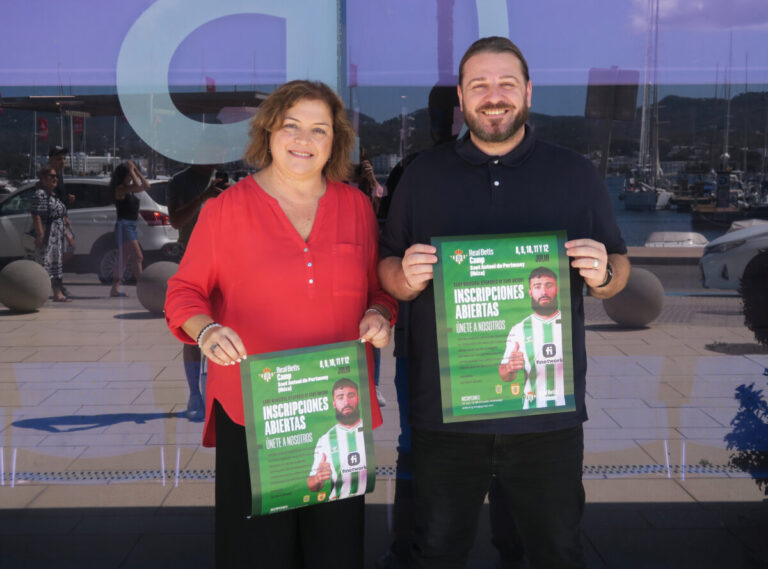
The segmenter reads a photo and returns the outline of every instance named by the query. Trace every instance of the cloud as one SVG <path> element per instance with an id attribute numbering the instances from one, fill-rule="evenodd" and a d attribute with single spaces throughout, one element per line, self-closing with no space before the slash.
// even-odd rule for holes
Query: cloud
<path id="1" fill-rule="evenodd" d="M 659 0 L 659 12 L 660 28 L 676 28 L 709 30 L 768 29 L 768 1 L 764 0 Z M 631 20 L 634 27 L 639 30 L 647 29 L 647 22 L 648 0 L 633 0 L 633 8 L 631 14 Z"/>

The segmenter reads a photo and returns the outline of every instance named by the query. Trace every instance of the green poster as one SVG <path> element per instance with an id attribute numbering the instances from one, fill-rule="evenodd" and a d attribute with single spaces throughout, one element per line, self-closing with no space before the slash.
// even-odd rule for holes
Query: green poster
<path id="1" fill-rule="evenodd" d="M 574 411 L 569 262 L 565 252 L 565 231 L 544 233 L 446 237 L 432 238 L 432 244 L 437 247 L 438 261 L 434 268 L 434 281 L 443 417 L 445 423 Z"/>
<path id="2" fill-rule="evenodd" d="M 373 490 L 375 483 L 375 462 L 370 409 L 370 398 L 365 345 L 356 341 L 249 356 L 241 367 L 247 442 L 252 492 L 252 515 L 263 515 L 364 494 Z"/>

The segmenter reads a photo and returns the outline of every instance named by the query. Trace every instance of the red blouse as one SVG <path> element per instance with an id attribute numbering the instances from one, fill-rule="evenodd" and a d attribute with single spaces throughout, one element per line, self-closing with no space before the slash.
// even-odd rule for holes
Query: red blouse
<path id="1" fill-rule="evenodd" d="M 189 337 L 181 327 L 192 315 L 205 314 L 239 333 L 249 354 L 269 352 L 359 339 L 359 323 L 366 309 L 374 302 L 386 306 L 395 318 L 397 302 L 381 288 L 377 274 L 378 250 L 378 226 L 370 203 L 361 191 L 340 183 L 328 182 L 325 194 L 321 197 L 312 230 L 305 243 L 275 199 L 270 196 L 249 176 L 205 204 L 177 273 L 169 280 L 165 308 L 169 329 L 183 342 L 194 344 L 196 339 Z M 244 426 L 244 417 L 239 365 L 225 367 L 210 363 L 206 391 L 206 421 L 203 438 L 204 446 L 215 446 L 215 424 L 211 419 L 214 400 L 218 400 L 233 421 Z M 376 397 L 371 396 L 373 427 L 378 427 L 382 421 Z M 370 390 L 374 393 L 372 370 L 369 365 Z"/>

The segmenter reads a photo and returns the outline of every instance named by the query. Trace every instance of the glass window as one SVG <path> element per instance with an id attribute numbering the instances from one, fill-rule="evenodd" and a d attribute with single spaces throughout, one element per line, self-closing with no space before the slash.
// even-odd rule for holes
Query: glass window
<path id="1" fill-rule="evenodd" d="M 19 192 L 3 201 L 0 207 L 0 215 L 10 215 L 22 213 L 29 213 L 36 188 L 32 188 Z"/>
<path id="2" fill-rule="evenodd" d="M 147 192 L 154 201 L 158 204 L 163 206 L 167 206 L 166 199 L 167 182 L 152 182 L 150 188 Z"/>
<path id="3" fill-rule="evenodd" d="M 765 341 L 765 256 L 768 249 L 768 4 L 763 0 L 693 2 L 677 1 L 351 0 L 233 1 L 121 0 L 5 2 L 0 40 L 0 187 L 27 188 L 0 203 L 0 257 L 4 263 L 36 254 L 27 233 L 36 174 L 52 153 L 61 157 L 73 238 L 63 255 L 63 282 L 73 302 L 53 304 L 46 277 L 39 288 L 42 303 L 32 314 L 0 310 L 0 464 L 6 473 L 0 493 L 20 508 L 77 507 L 103 503 L 81 492 L 82 484 L 98 485 L 105 504 L 140 480 L 132 496 L 139 505 L 200 503 L 213 506 L 214 451 L 203 447 L 199 400 L 188 390 L 200 371 L 184 364 L 184 346 L 169 332 L 162 315 L 165 286 L 183 252 L 189 231 L 179 231 L 165 200 L 170 178 L 191 167 L 202 166 L 200 192 L 211 175 L 222 189 L 255 173 L 242 159 L 251 120 L 272 90 L 291 79 L 310 78 L 327 82 L 344 101 L 355 132 L 350 179 L 368 194 L 383 226 L 399 179 L 418 154 L 468 134 L 457 91 L 460 61 L 467 47 L 481 36 L 509 36 L 526 56 L 532 89 L 528 121 L 538 140 L 563 146 L 592 162 L 605 187 L 633 265 L 634 287 L 613 303 L 585 295 L 587 362 L 584 470 L 589 508 L 604 499 L 629 510 L 644 530 L 656 514 L 634 511 L 631 502 L 671 505 L 733 502 L 731 521 L 765 501 L 767 452 L 765 402 L 768 351 Z M 142 201 L 132 253 L 142 258 L 143 291 L 130 255 L 122 257 L 117 245 L 133 241 L 133 227 L 115 234 L 116 208 L 108 184 L 114 168 L 131 160 L 152 184 Z M 387 403 L 384 428 L 376 432 L 381 477 L 394 471 L 398 428 L 392 347 L 382 352 L 380 384 Z M 237 257 L 230 261 L 248 287 L 250 267 Z M 309 275 L 319 264 L 307 247 L 301 268 Z M 656 317 L 633 328 L 626 318 L 652 315 Z M 535 179 L 519 192 L 541 192 Z M 671 521 L 700 519 L 688 510 Z M 730 536 L 742 535 L 741 528 L 729 526 Z M 6 494 L 14 471 L 14 493 Z"/>
<path id="4" fill-rule="evenodd" d="M 108 186 L 104 183 L 68 182 L 65 179 L 65 186 L 66 192 L 75 196 L 74 201 L 68 204 L 68 209 L 72 210 L 114 206 L 114 200 L 110 193 Z"/>

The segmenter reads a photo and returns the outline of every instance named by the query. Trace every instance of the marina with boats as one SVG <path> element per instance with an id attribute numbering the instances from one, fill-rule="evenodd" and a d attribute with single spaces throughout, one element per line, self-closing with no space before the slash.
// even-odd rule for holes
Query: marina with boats
<path id="1" fill-rule="evenodd" d="M 668 210 L 689 216 L 692 229 L 720 229 L 724 231 L 734 222 L 749 219 L 761 219 L 768 220 L 768 177 L 754 175 L 745 179 L 740 171 L 731 171 L 724 173 L 711 173 L 699 175 L 690 174 L 673 180 L 665 180 L 653 187 L 630 177 L 619 177 L 611 183 L 614 188 L 621 188 L 618 195 L 619 202 L 616 208 L 637 212 L 653 212 L 659 210 Z"/>
<path id="2" fill-rule="evenodd" d="M 688 161 L 675 175 L 664 175 L 660 160 L 660 111 L 658 83 L 659 0 L 648 0 L 648 24 L 646 56 L 642 90 L 640 133 L 636 165 L 626 174 L 606 181 L 618 194 L 617 211 L 649 213 L 670 210 L 689 217 L 680 223 L 673 223 L 674 227 L 660 227 L 654 222 L 649 223 L 655 230 L 706 231 L 724 233 L 733 223 L 751 219 L 768 220 L 768 94 L 763 93 L 761 99 L 755 99 L 757 116 L 762 115 L 765 121 L 760 168 L 747 171 L 748 123 L 745 116 L 745 133 L 743 142 L 744 170 L 735 169 L 731 160 L 732 100 L 730 92 L 733 45 L 733 35 L 730 36 L 729 61 L 724 74 L 724 116 L 722 120 L 722 150 L 719 156 L 714 154 L 715 130 L 710 138 L 709 169 L 696 171 L 696 166 L 702 167 L 701 153 L 698 160 Z M 691 144 L 690 154 L 695 157 L 698 149 Z"/>

